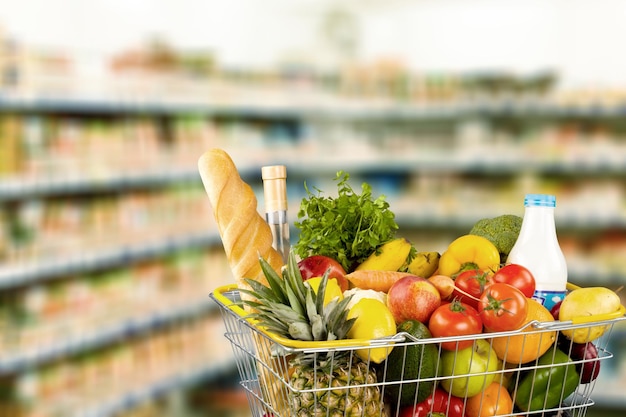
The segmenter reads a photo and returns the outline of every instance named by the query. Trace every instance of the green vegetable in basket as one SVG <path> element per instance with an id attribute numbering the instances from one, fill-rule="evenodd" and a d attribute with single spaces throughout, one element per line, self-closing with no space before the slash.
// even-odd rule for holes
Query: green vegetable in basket
<path id="1" fill-rule="evenodd" d="M 502 263 L 504 263 L 517 239 L 521 228 L 522 221 L 522 217 L 511 214 L 505 214 L 492 218 L 485 218 L 478 221 L 474 224 L 469 234 L 485 237 L 493 243 L 499 251 Z"/>
<path id="2" fill-rule="evenodd" d="M 540 357 L 536 362 L 537 368 L 530 371 L 522 378 L 515 391 L 514 396 L 515 404 L 523 411 L 535 411 L 553 408 L 557 406 L 566 398 L 574 392 L 579 384 L 580 378 L 575 365 L 567 355 L 559 349 L 555 348 L 550 350 Z"/>
<path id="3" fill-rule="evenodd" d="M 338 188 L 337 197 L 323 196 L 318 188 L 316 195 L 305 186 L 307 196 L 302 199 L 297 220 L 294 224 L 299 231 L 298 241 L 293 247 L 294 251 L 303 259 L 312 254 L 325 255 L 337 260 L 348 273 L 373 253 L 380 245 L 393 239 L 399 227 L 395 220 L 395 214 L 391 211 L 384 195 L 374 198 L 370 184 L 362 183 L 362 193 L 358 194 L 348 183 L 349 175 L 341 170 L 335 178 Z M 412 249 L 409 261 L 415 256 L 415 249 Z"/>
<path id="4" fill-rule="evenodd" d="M 438 361 L 438 350 L 433 342 L 424 344 L 412 344 L 396 346 L 389 355 L 386 362 L 386 372 L 383 366 L 380 370 L 380 378 L 389 384 L 386 388 L 386 393 L 393 403 L 405 406 L 425 401 L 433 392 L 435 385 L 435 381 L 431 379 L 436 376 L 436 369 Z M 408 320 L 398 324 L 397 332 L 406 332 L 418 339 L 427 339 L 432 337 L 431 333 L 425 324 L 415 320 Z M 410 380 L 419 381 L 411 383 L 402 382 Z"/>

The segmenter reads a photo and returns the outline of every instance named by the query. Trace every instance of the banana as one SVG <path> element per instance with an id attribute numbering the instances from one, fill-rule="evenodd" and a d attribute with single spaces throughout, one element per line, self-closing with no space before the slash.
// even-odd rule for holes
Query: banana
<path id="1" fill-rule="evenodd" d="M 440 256 L 441 256 L 439 252 L 435 251 L 422 251 L 417 253 L 417 254 L 408 267 L 408 271 L 414 275 L 419 276 L 424 278 L 428 278 L 434 274 L 438 268 Z"/>
<path id="2" fill-rule="evenodd" d="M 362 263 L 357 266 L 356 270 L 373 270 L 398 271 L 405 263 L 408 255 L 412 247 L 411 243 L 405 238 L 397 238 L 387 242 L 382 245 L 366 259 Z"/>

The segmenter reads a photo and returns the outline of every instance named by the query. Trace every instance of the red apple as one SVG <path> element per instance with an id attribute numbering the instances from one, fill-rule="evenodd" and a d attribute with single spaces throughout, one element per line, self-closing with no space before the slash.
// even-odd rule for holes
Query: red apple
<path id="1" fill-rule="evenodd" d="M 342 291 L 346 291 L 349 288 L 348 281 L 345 277 L 346 273 L 341 264 L 334 259 L 323 255 L 313 255 L 299 261 L 298 264 L 303 280 L 306 280 L 310 278 L 323 276 L 329 270 L 329 278 L 335 278 L 337 281 Z"/>
<path id="2" fill-rule="evenodd" d="M 400 279 L 393 284 L 389 290 L 387 296 L 387 305 L 394 317 L 396 323 L 401 323 L 407 320 L 416 320 L 426 324 L 434 310 L 440 306 L 441 302 L 441 297 L 439 292 L 435 286 L 425 278 L 410 275 Z"/>

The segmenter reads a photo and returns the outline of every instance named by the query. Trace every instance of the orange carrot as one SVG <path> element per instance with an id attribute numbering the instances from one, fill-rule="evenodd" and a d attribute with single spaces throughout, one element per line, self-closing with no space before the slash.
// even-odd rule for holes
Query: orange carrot
<path id="1" fill-rule="evenodd" d="M 377 291 L 387 292 L 395 282 L 404 277 L 414 275 L 407 272 L 388 271 L 380 270 L 357 270 L 350 273 L 345 276 L 350 282 L 353 287 L 357 287 L 363 289 L 369 289 Z"/>

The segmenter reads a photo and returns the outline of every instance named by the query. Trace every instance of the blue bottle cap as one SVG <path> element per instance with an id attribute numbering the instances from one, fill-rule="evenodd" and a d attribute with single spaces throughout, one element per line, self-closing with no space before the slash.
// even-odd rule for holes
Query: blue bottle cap
<path id="1" fill-rule="evenodd" d="M 552 208 L 556 207 L 556 198 L 554 195 L 538 194 L 526 194 L 524 202 L 524 207 L 552 207 Z"/>

